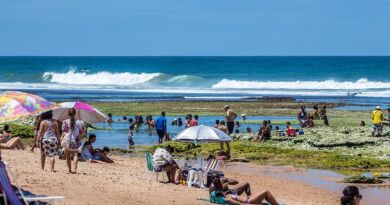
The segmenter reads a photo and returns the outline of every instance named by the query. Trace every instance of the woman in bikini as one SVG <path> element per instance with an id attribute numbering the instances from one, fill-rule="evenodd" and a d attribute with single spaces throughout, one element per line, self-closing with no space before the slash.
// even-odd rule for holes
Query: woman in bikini
<path id="1" fill-rule="evenodd" d="M 21 149 L 25 149 L 25 147 L 20 137 L 12 137 L 11 132 L 9 129 L 9 125 L 7 124 L 5 124 L 3 128 L 3 133 L 4 134 L 0 135 L 0 148 L 5 149 L 15 149 L 13 148 Z"/>
<path id="2" fill-rule="evenodd" d="M 224 186 L 226 186 L 229 184 L 223 184 L 223 183 L 219 176 L 215 173 L 212 177 L 212 185 L 211 185 L 209 190 L 210 196 L 210 202 L 213 203 L 221 204 L 240 205 L 244 203 L 247 204 L 259 204 L 263 202 L 264 200 L 268 202 L 272 205 L 278 205 L 278 203 L 272 194 L 268 191 L 261 192 L 253 194 L 251 194 L 249 183 L 246 189 L 243 189 L 243 191 L 239 193 L 238 190 L 235 193 L 230 191 L 224 191 Z M 246 196 L 240 196 L 242 192 L 246 192 Z"/>

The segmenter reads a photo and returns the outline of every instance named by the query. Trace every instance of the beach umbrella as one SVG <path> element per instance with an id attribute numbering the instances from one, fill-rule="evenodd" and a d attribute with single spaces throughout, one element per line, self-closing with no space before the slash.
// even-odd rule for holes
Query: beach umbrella
<path id="1" fill-rule="evenodd" d="M 178 133 L 178 134 L 172 139 L 176 141 L 187 142 L 199 143 L 218 142 L 231 142 L 232 138 L 228 135 L 222 131 L 213 127 L 202 125 L 198 126 L 196 126 L 188 128 Z"/>
<path id="2" fill-rule="evenodd" d="M 81 120 L 83 121 L 91 124 L 100 122 L 104 122 L 106 118 L 106 116 L 102 113 L 89 104 L 77 101 L 78 102 L 68 102 L 60 103 L 57 107 L 53 109 L 53 118 L 61 121 L 65 120 L 69 118 L 68 114 L 68 110 L 72 108 L 76 109 L 76 120 Z"/>
<path id="3" fill-rule="evenodd" d="M 34 114 L 39 113 L 54 107 L 54 103 L 47 100 L 39 96 L 27 93 L 14 91 L 7 91 L 0 94 L 0 122 L 15 120 L 19 118 Z"/>

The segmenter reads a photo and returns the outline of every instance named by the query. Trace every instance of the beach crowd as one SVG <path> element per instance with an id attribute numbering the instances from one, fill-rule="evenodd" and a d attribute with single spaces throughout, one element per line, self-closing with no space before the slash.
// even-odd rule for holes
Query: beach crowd
<path id="1" fill-rule="evenodd" d="M 55 156 L 59 154 L 59 159 L 64 159 L 68 168 L 69 173 L 77 173 L 77 165 L 79 161 L 88 161 L 92 163 L 115 163 L 109 156 L 110 148 L 95 149 L 93 145 L 97 139 L 96 134 L 88 134 L 88 128 L 94 126 L 75 119 L 76 109 L 68 109 L 68 119 L 61 121 L 53 119 L 53 111 L 47 111 L 37 116 L 34 128 L 35 137 L 31 152 L 37 147 L 41 149 L 40 161 L 41 169 L 45 170 L 46 159 L 48 159 L 51 172 L 55 172 Z M 209 188 L 210 202 L 220 204 L 258 204 L 266 201 L 270 204 L 275 205 L 279 204 L 270 191 L 252 192 L 249 182 L 240 183 L 236 180 L 224 176 L 214 171 L 211 175 L 211 182 Z M 325 105 L 320 108 L 316 104 L 310 112 L 306 111 L 305 106 L 301 106 L 296 115 L 300 127 L 295 127 L 287 120 L 285 130 L 277 126 L 273 126 L 271 120 L 264 120 L 260 126 L 254 141 L 263 142 L 272 138 L 272 129 L 277 136 L 294 137 L 304 134 L 304 129 L 314 127 L 314 120 L 322 120 L 325 127 L 330 125 Z M 133 138 L 135 134 L 134 130 L 141 128 L 144 124 L 151 134 L 155 131 L 158 137 L 158 143 L 171 140 L 167 127 L 167 123 L 172 125 L 187 128 L 199 126 L 199 115 L 187 114 L 183 120 L 179 117 L 170 122 L 167 121 L 165 112 L 161 112 L 160 116 L 155 119 L 150 115 L 144 120 L 142 116 L 129 117 L 123 116 L 120 121 L 129 124 L 127 139 L 130 147 L 135 145 Z M 178 184 L 183 176 L 183 168 L 178 165 L 172 155 L 175 149 L 169 147 L 156 149 L 152 156 L 155 172 L 167 172 L 168 182 Z M 240 122 L 245 122 L 247 118 L 246 114 L 241 114 L 241 121 L 237 120 L 238 114 L 227 104 L 223 109 L 225 113 L 225 118 L 215 120 L 215 128 L 228 135 L 239 133 Z M 0 136 L 0 149 L 26 149 L 20 137 L 13 136 L 10 128 L 6 123 Z M 382 136 L 383 126 L 390 125 L 390 115 L 386 119 L 379 105 L 372 113 L 372 136 Z M 362 197 L 357 187 L 348 186 L 344 189 L 340 204 L 347 205 L 358 205 Z M 230 143 L 220 143 L 221 149 L 217 156 L 209 155 L 209 160 L 225 161 L 231 158 Z M 105 123 L 114 123 L 113 116 L 109 113 Z M 254 133 L 249 127 L 245 130 L 249 133 Z M 366 125 L 363 120 L 360 125 Z M 386 109 L 390 112 L 390 107 Z"/>

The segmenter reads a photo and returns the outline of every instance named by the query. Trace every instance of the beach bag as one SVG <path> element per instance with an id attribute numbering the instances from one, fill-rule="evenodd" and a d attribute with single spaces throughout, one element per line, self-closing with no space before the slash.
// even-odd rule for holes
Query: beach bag
<path id="1" fill-rule="evenodd" d="M 70 144 L 70 132 L 68 133 L 64 133 L 61 139 L 61 146 L 64 148 L 69 148 Z"/>

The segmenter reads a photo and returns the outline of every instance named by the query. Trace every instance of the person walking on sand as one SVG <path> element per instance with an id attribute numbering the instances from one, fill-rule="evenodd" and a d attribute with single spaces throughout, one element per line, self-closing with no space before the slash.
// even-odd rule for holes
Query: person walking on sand
<path id="1" fill-rule="evenodd" d="M 372 113 L 372 135 L 375 136 L 381 136 L 382 134 L 383 127 L 382 123 L 383 119 L 383 112 L 381 110 L 380 106 L 377 106 L 373 112 Z"/>
<path id="2" fill-rule="evenodd" d="M 233 133 L 234 129 L 235 122 L 234 124 L 234 122 L 237 116 L 237 115 L 232 109 L 231 110 L 229 105 L 225 105 L 224 107 L 225 113 L 226 111 L 226 116 L 225 116 L 227 124 L 228 133 L 229 135 Z"/>
<path id="3" fill-rule="evenodd" d="M 69 119 L 63 121 L 62 127 L 63 137 L 62 141 L 61 143 L 65 150 L 65 156 L 68 168 L 69 173 L 77 173 L 77 169 L 78 157 L 79 148 L 81 145 L 81 138 L 86 135 L 85 134 L 85 130 L 81 122 L 75 119 L 76 111 L 76 110 L 72 108 L 68 110 Z M 72 159 L 72 155 L 73 157 L 73 162 Z M 73 171 L 72 168 L 72 164 L 73 166 Z"/>
<path id="4" fill-rule="evenodd" d="M 47 157 L 49 158 L 50 166 L 50 171 L 54 173 L 55 158 L 60 140 L 60 132 L 59 127 L 57 121 L 53 120 L 52 117 L 53 114 L 52 111 L 44 112 L 41 116 L 41 121 L 39 130 L 37 140 L 41 142 L 41 166 L 42 170 L 44 170 L 46 158 Z"/>
<path id="5" fill-rule="evenodd" d="M 166 113 L 164 112 L 162 112 L 160 117 L 156 119 L 156 131 L 158 135 L 159 139 L 159 144 L 161 144 L 165 135 L 167 131 L 167 126 L 166 128 L 167 122 L 167 121 L 165 117 Z"/>

